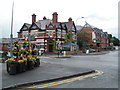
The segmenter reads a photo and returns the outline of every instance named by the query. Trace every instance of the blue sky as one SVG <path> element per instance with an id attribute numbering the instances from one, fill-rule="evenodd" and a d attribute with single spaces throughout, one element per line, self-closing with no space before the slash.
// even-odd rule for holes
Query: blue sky
<path id="1" fill-rule="evenodd" d="M 13 36 L 16 37 L 17 37 L 17 33 L 20 29 L 22 27 L 23 23 L 31 23 L 31 16 L 34 12 L 37 16 L 37 20 L 42 19 L 44 15 L 45 16 L 50 19 L 52 19 L 52 14 L 53 12 L 57 12 L 58 14 L 58 21 L 67 21 L 69 17 L 72 17 L 76 24 L 77 21 L 77 25 L 84 25 L 86 20 L 89 24 L 90 24 L 97 27 L 101 29 L 103 29 L 104 32 L 107 32 L 113 35 L 114 36 L 118 37 L 118 1 L 120 0 L 14 0 L 14 15 L 13 32 Z M 0 22 L 1 32 L 0 37 L 10 37 L 11 19 L 12 4 L 13 0 L 0 0 L 0 9 L 1 13 Z M 82 17 L 86 17 L 82 19 L 77 19 Z"/>

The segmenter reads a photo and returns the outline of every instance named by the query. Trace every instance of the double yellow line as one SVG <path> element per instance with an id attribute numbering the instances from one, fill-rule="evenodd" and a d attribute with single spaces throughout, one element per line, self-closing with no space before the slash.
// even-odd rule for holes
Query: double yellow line
<path id="1" fill-rule="evenodd" d="M 103 72 L 101 71 L 96 70 L 95 73 L 94 73 L 87 75 L 74 77 L 72 78 L 59 81 L 49 83 L 45 84 L 38 85 L 27 87 L 27 88 L 31 89 L 40 88 L 44 88 L 53 86 L 62 84 L 72 82 L 78 80 L 85 79 L 83 78 L 93 77 L 94 76 L 103 74 Z M 22 90 L 24 89 L 19 89 Z"/>

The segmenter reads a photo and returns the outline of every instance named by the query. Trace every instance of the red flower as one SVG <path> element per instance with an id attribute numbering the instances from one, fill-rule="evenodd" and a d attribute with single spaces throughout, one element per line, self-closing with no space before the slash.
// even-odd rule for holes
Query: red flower
<path id="1" fill-rule="evenodd" d="M 20 60 L 20 56 L 19 58 L 16 58 L 16 61 L 19 61 Z"/>
<path id="2" fill-rule="evenodd" d="M 14 57 L 12 57 L 12 59 L 17 59 Z"/>
<path id="3" fill-rule="evenodd" d="M 25 56 L 20 57 L 23 58 L 25 58 Z"/>
<path id="4" fill-rule="evenodd" d="M 24 57 L 27 59 L 28 59 L 28 57 Z"/>

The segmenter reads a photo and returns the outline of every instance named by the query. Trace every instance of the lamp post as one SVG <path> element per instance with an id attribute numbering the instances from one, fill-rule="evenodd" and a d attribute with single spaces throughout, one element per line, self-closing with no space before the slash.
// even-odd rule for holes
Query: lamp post
<path id="1" fill-rule="evenodd" d="M 77 24 L 78 19 L 80 19 L 85 18 L 83 17 L 79 18 L 77 18 L 76 21 L 76 26 Z"/>
<path id="2" fill-rule="evenodd" d="M 47 41 L 45 39 L 45 31 L 44 34 L 44 55 L 45 53 L 45 45 Z"/>
<path id="3" fill-rule="evenodd" d="M 13 40 L 13 33 L 12 35 L 13 31 L 13 19 L 14 7 L 14 2 L 13 0 L 12 8 L 12 12 L 11 25 L 11 29 L 10 40 L 11 38 L 10 47 L 10 56 L 13 57 L 12 48 L 14 47 L 12 46 Z"/>
<path id="4" fill-rule="evenodd" d="M 58 56 L 59 58 L 60 50 L 60 45 L 62 43 L 60 43 L 58 38 L 57 43 L 58 52 Z"/>

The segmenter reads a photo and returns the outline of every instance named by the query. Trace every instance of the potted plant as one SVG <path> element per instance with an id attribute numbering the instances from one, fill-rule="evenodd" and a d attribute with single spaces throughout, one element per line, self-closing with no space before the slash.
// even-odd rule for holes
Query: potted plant
<path id="1" fill-rule="evenodd" d="M 34 66 L 36 67 L 39 67 L 40 63 L 40 58 L 36 56 L 35 59 L 36 57 L 35 64 Z"/>
<path id="2" fill-rule="evenodd" d="M 18 63 L 13 56 L 12 58 L 8 58 L 5 62 L 7 63 L 7 72 L 11 75 L 17 74 L 17 67 Z"/>
<path id="3" fill-rule="evenodd" d="M 24 71 L 24 69 L 25 65 L 23 60 L 22 59 L 18 61 L 17 70 L 18 73 L 20 73 Z"/>
<path id="4" fill-rule="evenodd" d="M 28 56 L 27 64 L 28 70 L 33 69 L 34 68 L 35 58 L 32 56 Z"/>

